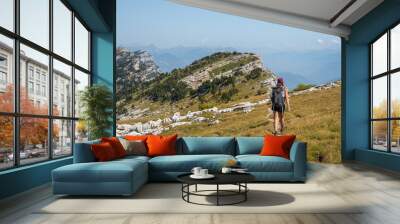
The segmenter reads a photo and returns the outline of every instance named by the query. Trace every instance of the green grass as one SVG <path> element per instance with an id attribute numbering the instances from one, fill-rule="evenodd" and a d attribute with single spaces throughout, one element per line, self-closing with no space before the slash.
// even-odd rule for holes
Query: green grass
<path id="1" fill-rule="evenodd" d="M 246 57 L 240 59 L 240 60 L 232 62 L 229 62 L 229 63 L 217 68 L 213 69 L 210 73 L 211 77 L 212 76 L 218 75 L 233 69 L 236 68 L 240 67 L 249 63 L 257 59 L 256 57 L 252 56 L 248 56 Z"/>
<path id="2" fill-rule="evenodd" d="M 295 134 L 299 140 L 307 142 L 308 146 L 308 161 L 318 161 L 317 155 L 322 155 L 323 162 L 332 163 L 341 163 L 340 148 L 340 87 L 330 89 L 318 91 L 292 97 L 291 100 L 292 111 L 286 113 L 286 118 L 287 128 L 286 133 Z M 180 126 L 169 130 L 162 134 L 168 134 L 177 133 L 181 136 L 262 136 L 267 133 L 271 133 L 273 129 L 273 119 L 271 115 L 267 117 L 269 105 L 264 105 L 255 108 L 252 112 L 246 114 L 241 112 L 236 112 L 219 115 L 215 118 L 222 122 L 213 126 L 206 123 L 202 123 L 185 126 Z"/>

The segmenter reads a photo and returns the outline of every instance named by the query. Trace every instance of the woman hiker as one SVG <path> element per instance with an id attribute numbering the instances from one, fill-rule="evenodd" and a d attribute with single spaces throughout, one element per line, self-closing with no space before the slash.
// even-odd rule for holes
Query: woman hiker
<path id="1" fill-rule="evenodd" d="M 286 86 L 285 87 L 283 78 L 279 78 L 278 77 L 277 82 L 275 87 L 272 87 L 271 100 L 272 108 L 274 119 L 274 130 L 273 134 L 275 135 L 279 134 L 283 134 L 282 133 L 284 129 L 284 113 L 287 105 L 287 110 L 290 111 L 290 107 L 288 90 Z M 278 132 L 278 120 L 279 122 L 280 128 Z"/>

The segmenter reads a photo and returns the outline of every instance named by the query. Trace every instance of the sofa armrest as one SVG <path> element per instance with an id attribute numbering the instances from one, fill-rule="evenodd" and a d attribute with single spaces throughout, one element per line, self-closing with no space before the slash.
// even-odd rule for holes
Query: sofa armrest
<path id="1" fill-rule="evenodd" d="M 79 143 L 75 143 L 74 148 L 73 159 L 73 163 L 78 163 L 95 162 L 96 160 L 91 150 L 91 146 L 92 144 L 96 144 L 100 142 L 99 140 L 94 140 L 96 141 L 91 141 Z"/>
<path id="2" fill-rule="evenodd" d="M 307 144 L 304 142 L 295 141 L 292 146 L 290 152 L 290 159 L 293 163 L 294 169 L 294 180 L 297 181 L 305 181 L 306 179 L 307 165 Z"/>

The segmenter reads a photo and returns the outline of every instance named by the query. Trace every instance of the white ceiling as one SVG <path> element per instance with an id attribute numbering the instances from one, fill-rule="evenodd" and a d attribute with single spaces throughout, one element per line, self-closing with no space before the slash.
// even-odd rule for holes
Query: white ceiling
<path id="1" fill-rule="evenodd" d="M 339 36 L 347 38 L 351 31 L 350 26 L 378 5 L 384 0 L 170 0 L 170 1 L 185 5 L 191 6 L 224 13 L 236 15 L 259 20 L 285 25 L 323 33 Z"/>
<path id="2" fill-rule="evenodd" d="M 329 20 L 347 4 L 351 0 L 249 0 L 229 0 L 232 2 L 251 5 L 257 7 L 273 9 L 289 13 L 305 16 L 316 18 L 320 19 Z"/>

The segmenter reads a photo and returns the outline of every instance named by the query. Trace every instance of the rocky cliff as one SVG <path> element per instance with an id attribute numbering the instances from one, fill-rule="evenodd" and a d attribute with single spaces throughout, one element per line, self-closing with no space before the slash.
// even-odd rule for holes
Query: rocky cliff
<path id="1" fill-rule="evenodd" d="M 125 96 L 130 94 L 135 87 L 140 83 L 152 80 L 160 75 L 161 73 L 152 56 L 146 51 L 135 51 L 133 52 L 127 49 L 123 48 L 118 48 L 117 51 L 116 62 L 117 76 L 116 80 L 117 90 L 117 94 L 119 98 L 123 98 Z"/>
<path id="2" fill-rule="evenodd" d="M 203 83 L 208 80 L 210 80 L 222 77 L 226 77 L 243 74 L 248 74 L 252 71 L 256 69 L 261 69 L 261 71 L 272 74 L 272 72 L 265 68 L 259 56 L 251 53 L 242 53 L 234 52 L 223 57 L 210 63 L 205 63 L 205 65 L 189 74 L 182 80 L 191 87 L 189 88 L 196 89 Z M 206 58 L 202 60 L 207 60 Z"/>
<path id="3" fill-rule="evenodd" d="M 275 83 L 276 75 L 264 66 L 259 56 L 252 53 L 228 52 L 218 52 L 195 61 L 188 66 L 182 68 L 178 68 L 168 73 L 164 73 L 151 79 L 142 79 L 134 81 L 136 85 L 129 85 L 138 87 L 133 89 L 127 94 L 122 95 L 117 105 L 118 112 L 117 119 L 125 122 L 129 120 L 129 123 L 139 121 L 145 121 L 164 114 L 186 113 L 190 110 L 203 110 L 215 107 L 215 105 L 226 105 L 226 108 L 231 108 L 233 104 L 245 102 L 252 98 L 262 98 L 269 95 L 271 88 Z M 128 73 L 134 68 L 119 68 Z M 125 79 L 121 85 L 126 85 L 128 83 Z M 244 111 L 248 109 L 246 103 Z M 120 55 L 127 53 L 121 52 Z"/>

